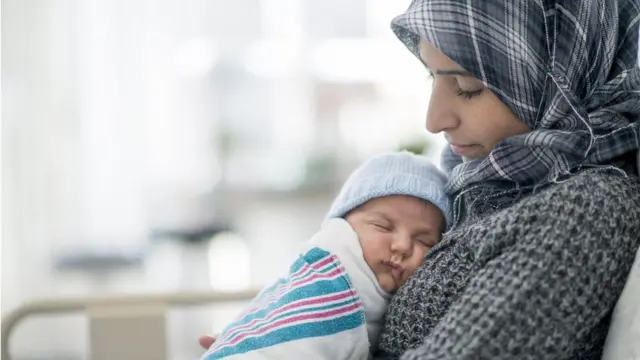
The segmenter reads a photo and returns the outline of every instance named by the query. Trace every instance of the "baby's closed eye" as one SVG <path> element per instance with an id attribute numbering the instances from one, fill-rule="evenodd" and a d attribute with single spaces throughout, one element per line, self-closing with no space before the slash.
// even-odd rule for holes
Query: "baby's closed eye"
<path id="1" fill-rule="evenodd" d="M 414 241 L 421 245 L 431 248 L 437 244 L 438 240 L 432 237 L 416 237 L 418 238 L 414 238 Z"/>
<path id="2" fill-rule="evenodd" d="M 371 225 L 372 225 L 378 230 L 385 232 L 389 232 L 393 231 L 393 227 L 391 224 L 383 222 L 372 222 Z"/>

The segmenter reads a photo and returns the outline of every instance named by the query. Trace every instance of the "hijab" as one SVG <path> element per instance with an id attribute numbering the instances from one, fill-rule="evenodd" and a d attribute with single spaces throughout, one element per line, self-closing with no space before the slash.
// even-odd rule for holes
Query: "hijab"
<path id="1" fill-rule="evenodd" d="M 513 200 L 525 192 L 551 183 L 560 182 L 580 171 L 625 171 L 616 159 L 640 149 L 640 73 L 638 41 L 640 22 L 640 0 L 413 0 L 407 11 L 392 21 L 392 30 L 414 55 L 419 57 L 419 40 L 424 39 L 478 78 L 532 130 L 528 133 L 508 138 L 499 143 L 486 158 L 465 162 L 447 147 L 443 153 L 442 164 L 450 177 L 447 187 L 447 193 L 458 194 L 479 187 L 486 198 L 508 198 Z"/>

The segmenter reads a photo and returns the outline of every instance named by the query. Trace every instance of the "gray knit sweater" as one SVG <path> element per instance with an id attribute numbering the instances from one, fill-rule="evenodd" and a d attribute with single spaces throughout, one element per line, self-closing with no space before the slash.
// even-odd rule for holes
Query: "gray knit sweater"
<path id="1" fill-rule="evenodd" d="M 428 254 L 422 266 L 392 299 L 381 338 L 379 358 L 421 359 L 456 360 L 479 359 L 599 359 L 608 327 L 609 317 L 624 284 L 640 242 L 640 179 L 604 173 L 591 173 L 578 175 L 523 199 L 506 209 L 480 214 L 468 214 L 460 225 L 445 235 L 441 243 Z"/>

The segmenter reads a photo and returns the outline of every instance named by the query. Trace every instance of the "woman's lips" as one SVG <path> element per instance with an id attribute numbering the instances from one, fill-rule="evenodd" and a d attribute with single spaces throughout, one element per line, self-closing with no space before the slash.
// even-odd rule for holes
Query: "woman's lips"
<path id="1" fill-rule="evenodd" d="M 474 145 L 458 145 L 450 144 L 451 150 L 458 155 L 463 156 L 464 156 L 468 155 L 472 153 L 476 146 Z"/>

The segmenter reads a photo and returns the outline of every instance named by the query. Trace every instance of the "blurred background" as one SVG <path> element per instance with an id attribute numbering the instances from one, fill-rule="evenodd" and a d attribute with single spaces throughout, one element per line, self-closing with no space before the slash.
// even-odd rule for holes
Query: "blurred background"
<path id="1" fill-rule="evenodd" d="M 40 298 L 202 290 L 231 291 L 264 285 L 283 273 L 302 245 L 318 228 L 343 180 L 362 160 L 375 153 L 407 148 L 437 159 L 445 140 L 428 135 L 423 126 L 430 86 L 426 71 L 389 30 L 390 19 L 404 10 L 411 1 L 367 0 L 2 0 L 2 315 L 27 301 Z M 87 359 L 87 324 L 82 316 L 29 319 L 12 336 L 12 352 L 18 360 Z M 241 304 L 171 312 L 169 321 L 171 359 L 195 359 L 201 354 L 196 337 L 219 330 Z"/>

